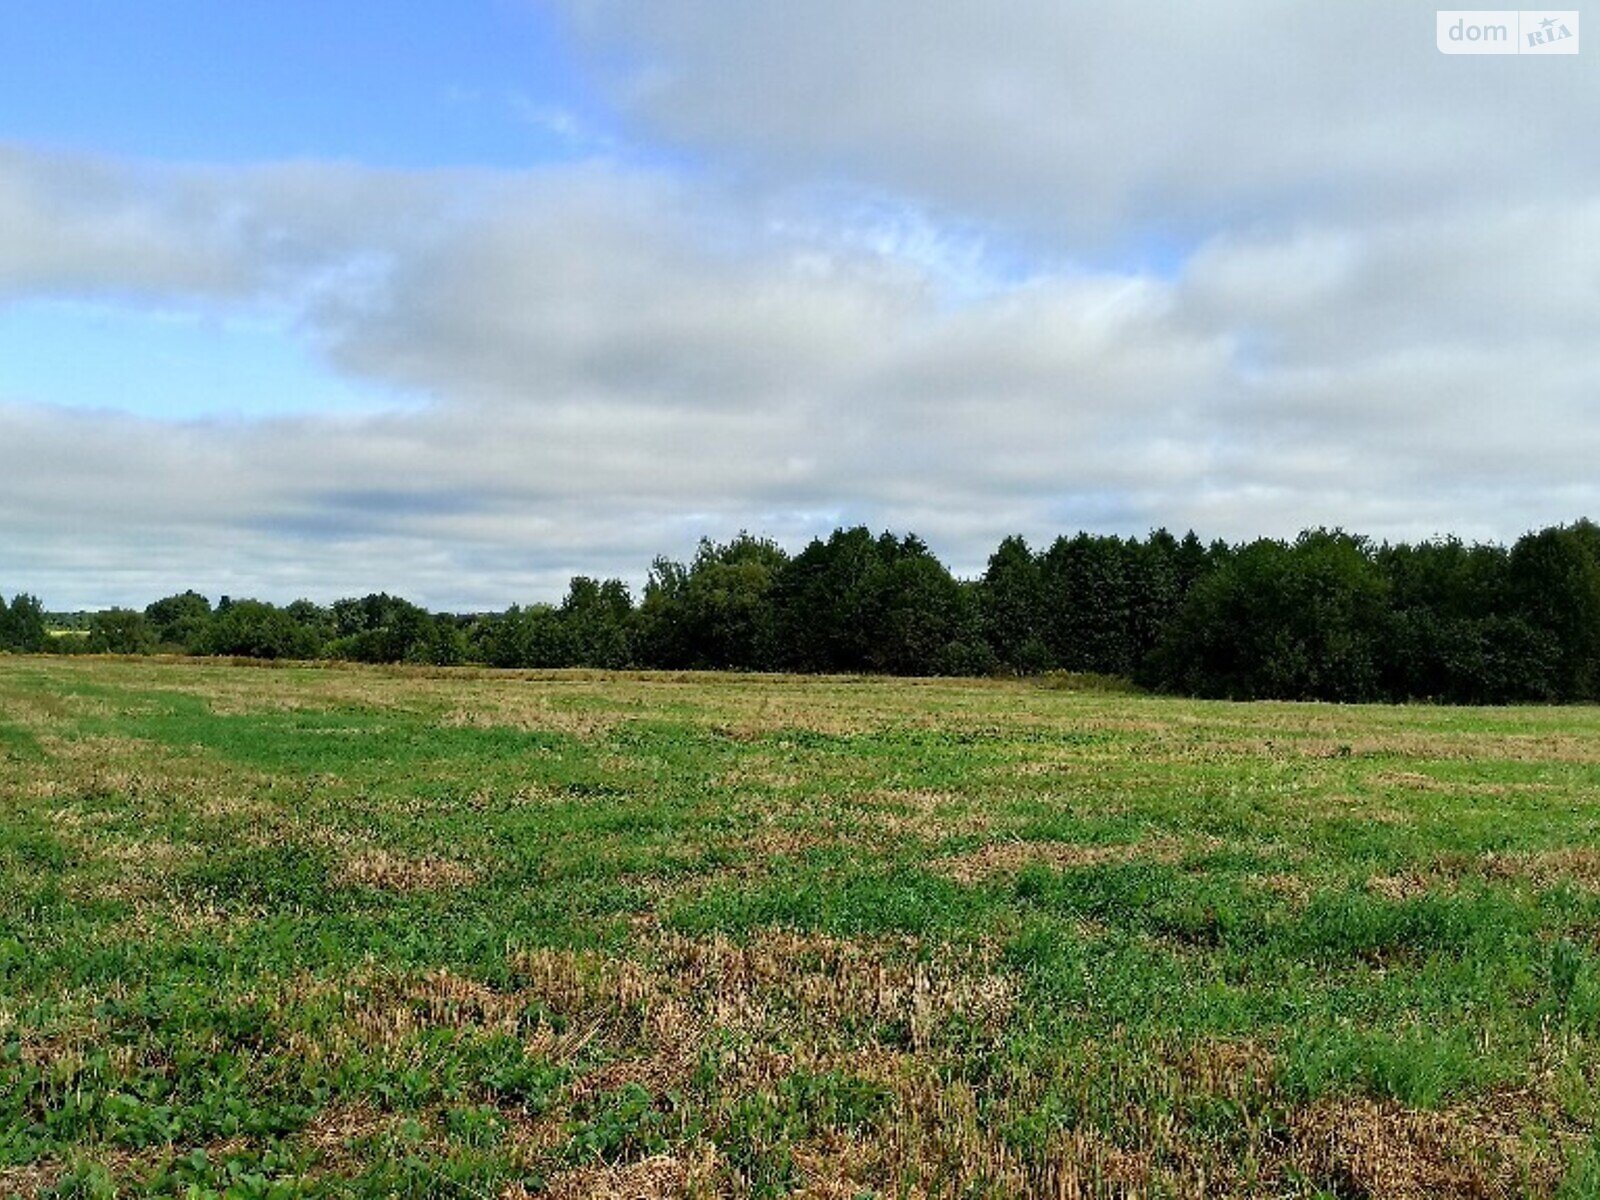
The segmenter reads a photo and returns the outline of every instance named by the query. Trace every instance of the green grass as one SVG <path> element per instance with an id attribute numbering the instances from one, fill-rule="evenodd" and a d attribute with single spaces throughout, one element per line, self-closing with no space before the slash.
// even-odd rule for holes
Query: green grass
<path id="1" fill-rule="evenodd" d="M 0 657 L 0 1194 L 77 1196 L 1092 1195 L 1594 1195 L 1600 1173 L 1600 710 L 1234 705 L 1139 697 L 1091 681 L 977 682 L 235 666 L 180 662 Z"/>

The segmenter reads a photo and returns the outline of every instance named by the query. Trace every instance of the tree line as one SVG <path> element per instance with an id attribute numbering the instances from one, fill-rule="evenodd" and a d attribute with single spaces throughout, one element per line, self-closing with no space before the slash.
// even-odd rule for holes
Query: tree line
<path id="1" fill-rule="evenodd" d="M 159 652 L 275 659 L 331 658 L 373 663 L 478 664 L 511 668 L 598 667 L 953 675 L 1066 671 L 1126 677 L 1149 689 L 1210 697 L 1486 703 L 1600 700 L 1600 528 L 1587 520 L 1530 533 L 1509 547 L 1442 540 L 1397 545 L 1324 529 L 1237 545 L 1157 531 L 1142 539 L 1079 533 L 1036 551 L 1018 536 L 1002 541 L 978 580 L 957 580 L 918 537 L 841 528 L 792 555 L 769 539 L 743 534 L 723 544 L 703 542 L 690 562 L 656 559 L 637 601 L 623 581 L 574 577 L 563 601 L 477 614 L 434 613 L 387 593 L 318 604 L 209 599 L 193 590 L 163 598 L 140 611 L 119 608 L 91 615 L 84 636 L 51 638 L 38 599 L 23 594 L 0 606 L 0 650 L 137 654 Z"/>

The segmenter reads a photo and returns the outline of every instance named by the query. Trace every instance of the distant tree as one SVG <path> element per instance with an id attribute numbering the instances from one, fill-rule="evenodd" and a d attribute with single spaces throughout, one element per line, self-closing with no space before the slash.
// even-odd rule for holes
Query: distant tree
<path id="1" fill-rule="evenodd" d="M 1273 540 L 1256 541 L 1232 556 L 1226 564 L 1196 584 L 1151 661 L 1151 681 L 1168 690 L 1238 699 L 1265 698 L 1361 701 L 1380 697 L 1379 658 L 1386 607 L 1386 585 L 1363 538 L 1319 530 L 1305 532 L 1292 546 Z"/>
<path id="2" fill-rule="evenodd" d="M 319 648 L 336 636 L 336 627 L 331 609 L 318 605 L 308 599 L 298 599 L 285 606 L 285 612 L 311 634 Z"/>
<path id="3" fill-rule="evenodd" d="M 1572 526 L 1549 528 L 1521 538 L 1509 555 L 1510 586 L 1518 613 L 1529 625 L 1551 637 L 1559 648 L 1560 663 L 1556 682 L 1558 698 L 1568 701 L 1600 699 L 1600 530 L 1586 520 Z"/>
<path id="4" fill-rule="evenodd" d="M 1385 545 L 1374 558 L 1386 580 L 1390 607 L 1382 659 L 1383 693 L 1395 699 L 1421 698 L 1459 703 L 1500 703 L 1554 698 L 1556 643 L 1512 610 L 1509 554 L 1500 546 L 1467 546 L 1455 538 L 1408 545 Z"/>
<path id="5" fill-rule="evenodd" d="M 1216 553 L 1210 552 L 1194 531 L 1190 529 L 1178 543 L 1173 556 L 1173 563 L 1176 571 L 1180 603 L 1198 581 L 1206 575 L 1226 557 L 1226 547 L 1219 543 L 1220 551 Z"/>
<path id="6" fill-rule="evenodd" d="M 1501 546 L 1468 546 L 1454 538 L 1407 545 L 1385 545 L 1376 552 L 1375 561 L 1387 580 L 1391 603 L 1397 611 L 1426 610 L 1447 618 L 1479 618 L 1507 611 L 1511 592 L 1509 555 Z"/>
<path id="7" fill-rule="evenodd" d="M 85 648 L 91 653 L 135 655 L 150 653 L 157 646 L 157 639 L 152 625 L 143 613 L 129 609 L 114 608 L 92 615 Z"/>
<path id="8" fill-rule="evenodd" d="M 722 545 L 703 540 L 690 564 L 656 559 L 637 609 L 624 582 L 576 576 L 559 606 L 540 604 L 472 616 L 434 613 L 386 592 L 341 600 L 327 609 L 302 599 L 284 607 L 223 596 L 215 609 L 193 590 L 162 598 L 140 614 L 123 610 L 77 615 L 87 637 L 50 639 L 42 606 L 32 595 L 0 600 L 0 649 L 138 653 L 153 648 L 217 654 L 446 664 L 472 660 L 502 667 L 625 666 L 972 674 L 1062 668 L 1131 676 L 1147 686 L 1205 695 L 1349 700 L 1414 698 L 1466 703 L 1600 700 L 1600 528 L 1586 520 L 1529 534 L 1510 549 L 1447 540 L 1382 546 L 1336 531 L 1308 530 L 1292 543 L 1264 539 L 1238 548 L 1156 529 L 1143 540 L 1085 534 L 1059 538 L 1041 555 L 1016 536 L 1001 542 L 979 581 L 957 581 L 920 538 L 841 527 L 791 558 L 772 541 L 744 533 Z"/>
<path id="9" fill-rule="evenodd" d="M 464 631 L 449 616 L 437 616 L 404 599 L 382 592 L 334 602 L 327 619 L 313 606 L 300 609 L 300 626 L 314 642 L 320 630 L 330 624 L 334 637 L 322 646 L 325 656 L 374 663 L 401 663 L 451 665 L 463 661 L 468 650 Z"/>
<path id="10" fill-rule="evenodd" d="M 942 564 L 919 544 L 918 550 L 901 553 L 879 567 L 870 580 L 875 592 L 869 610 L 874 618 L 864 665 L 872 671 L 906 675 L 951 673 L 957 663 L 970 662 L 982 646 L 981 618 L 974 594 L 962 587 Z"/>
<path id="11" fill-rule="evenodd" d="M 913 534 L 899 540 L 887 532 L 875 537 L 866 527 L 836 530 L 826 541 L 815 539 L 786 566 L 774 590 L 780 661 L 789 668 L 810 671 L 858 671 L 874 669 L 874 660 L 883 657 L 876 644 L 883 627 L 884 579 L 893 564 L 904 558 L 925 556 L 928 548 Z"/>
<path id="12" fill-rule="evenodd" d="M 686 640 L 688 665 L 700 667 L 768 670 L 777 666 L 777 628 L 773 589 L 789 558 L 775 543 L 742 533 L 724 546 L 702 541 L 681 588 L 683 636 Z"/>
<path id="13" fill-rule="evenodd" d="M 628 587 L 620 580 L 613 579 L 601 582 L 585 576 L 573 577 L 559 611 L 574 665 L 608 668 L 619 668 L 632 665 L 633 607 Z"/>
<path id="14" fill-rule="evenodd" d="M 1130 674 L 1140 656 L 1134 637 L 1132 572 L 1136 553 L 1118 537 L 1080 534 L 1073 538 L 1059 538 L 1042 557 L 1045 598 L 1045 637 L 1056 665 L 1069 670 L 1118 675 Z"/>
<path id="15" fill-rule="evenodd" d="M 1124 674 L 1137 674 L 1142 664 L 1160 643 L 1186 595 L 1185 574 L 1189 568 L 1183 546 L 1165 529 L 1157 529 L 1142 543 L 1131 540 L 1124 544 L 1124 565 L 1123 578 L 1126 594 L 1128 666 Z"/>
<path id="16" fill-rule="evenodd" d="M 39 653 L 47 648 L 49 641 L 48 627 L 42 605 L 36 596 L 20 593 L 13 597 L 9 605 L 5 605 L 0 597 L 0 649 L 20 653 Z"/>
<path id="17" fill-rule="evenodd" d="M 780 578 L 775 596 L 781 661 L 789 669 L 820 672 L 859 669 L 860 583 L 877 559 L 873 536 L 864 526 L 834 531 L 827 540 L 814 539 L 792 560 Z"/>
<path id="18" fill-rule="evenodd" d="M 940 673 L 958 669 L 990 669 L 997 661 L 984 638 L 980 592 L 957 582 L 915 534 L 897 538 L 888 532 L 875 537 L 864 527 L 835 531 L 827 541 L 815 540 L 784 567 L 773 590 L 780 663 L 793 669 L 823 671 L 876 671 L 896 673 Z"/>
<path id="19" fill-rule="evenodd" d="M 212 607 L 208 598 L 194 591 L 190 590 L 152 602 L 144 611 L 157 642 L 164 646 L 181 651 L 189 651 L 197 647 L 212 615 Z"/>
<path id="20" fill-rule="evenodd" d="M 1005 538 L 990 559 L 984 575 L 978 586 L 978 599 L 984 637 L 999 663 L 1019 672 L 1030 673 L 1049 669 L 1054 662 L 1044 636 L 1044 581 L 1039 561 L 1021 536 Z"/>
<path id="21" fill-rule="evenodd" d="M 473 654 L 491 666 L 507 668 L 554 668 L 575 665 L 575 650 L 560 613 L 551 605 L 534 605 L 526 608 L 514 606 L 504 614 L 481 619 L 474 627 L 472 634 Z"/>
<path id="22" fill-rule="evenodd" d="M 658 556 L 652 564 L 637 613 L 636 628 L 636 649 L 641 665 L 659 668 L 679 669 L 693 667 L 698 662 L 688 596 L 688 569 L 681 562 Z"/>
<path id="23" fill-rule="evenodd" d="M 271 659 L 305 659 L 315 656 L 317 646 L 313 635 L 285 611 L 269 603 L 252 600 L 238 600 L 218 609 L 200 637 L 196 650 L 202 654 Z"/>

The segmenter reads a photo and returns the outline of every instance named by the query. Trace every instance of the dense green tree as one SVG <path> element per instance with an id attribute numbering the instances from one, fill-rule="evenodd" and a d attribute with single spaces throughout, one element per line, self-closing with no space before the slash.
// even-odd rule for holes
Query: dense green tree
<path id="1" fill-rule="evenodd" d="M 1166 529 L 1157 529 L 1144 542 L 1130 541 L 1123 546 L 1124 568 L 1122 577 L 1126 593 L 1125 605 L 1128 624 L 1126 639 L 1127 666 L 1122 673 L 1134 675 L 1160 642 L 1186 594 L 1185 575 L 1188 568 L 1183 547 Z"/>
<path id="2" fill-rule="evenodd" d="M 1178 543 L 1172 557 L 1173 567 L 1176 573 L 1180 602 L 1200 579 L 1207 575 L 1227 557 L 1228 551 L 1225 543 L 1217 542 L 1213 550 L 1209 550 L 1194 531 L 1190 529 Z"/>
<path id="3" fill-rule="evenodd" d="M 1588 521 L 1576 525 L 1551 528 L 1521 538 L 1512 550 L 1509 561 L 1511 590 L 1517 611 L 1532 627 L 1554 639 L 1560 657 L 1556 683 L 1558 698 L 1569 701 L 1600 699 L 1600 532 Z"/>
<path id="4" fill-rule="evenodd" d="M 679 561 L 657 556 L 651 567 L 636 618 L 637 650 L 642 663 L 654 667 L 680 669 L 693 667 L 697 656 L 688 602 L 688 568 Z"/>
<path id="5" fill-rule="evenodd" d="M 208 598 L 194 591 L 190 590 L 155 601 L 144 610 L 158 643 L 167 648 L 180 651 L 189 651 L 195 648 L 212 616 L 212 607 Z"/>
<path id="6" fill-rule="evenodd" d="M 1380 697 L 1379 657 L 1386 606 L 1386 584 L 1365 541 L 1339 532 L 1309 531 L 1292 544 L 1263 539 L 1245 547 L 1220 568 L 1196 584 L 1152 659 L 1151 680 L 1166 688 L 1205 696 L 1360 701 Z"/>
<path id="7" fill-rule="evenodd" d="M 1132 606 L 1136 552 L 1117 537 L 1080 534 L 1072 538 L 1058 538 L 1041 560 L 1045 592 L 1046 642 L 1057 665 L 1067 670 L 1119 675 L 1129 675 L 1141 656 L 1134 638 Z"/>
<path id="8" fill-rule="evenodd" d="M 633 664 L 633 607 L 629 590 L 623 581 L 614 579 L 601 582 L 585 576 L 579 576 L 572 579 L 559 613 L 571 650 L 571 664 L 608 668 L 622 668 Z"/>
<path id="9" fill-rule="evenodd" d="M 1048 670 L 1054 663 L 1044 636 L 1044 578 L 1038 559 L 1021 536 L 1012 536 L 1005 539 L 990 558 L 977 590 L 983 634 L 998 662 L 1016 671 L 1028 673 Z"/>
<path id="10" fill-rule="evenodd" d="M 540 604 L 472 617 L 433 613 L 385 592 L 338 601 L 327 609 L 304 599 L 284 607 L 223 597 L 215 609 L 193 590 L 158 600 L 141 614 L 119 610 L 83 617 L 87 637 L 52 642 L 37 598 L 0 599 L 0 649 L 138 653 L 158 647 L 216 654 L 445 664 L 471 660 L 504 667 L 624 666 L 980 674 L 1002 667 L 1025 672 L 1055 667 L 1131 676 L 1148 687 L 1218 696 L 1334 699 L 1423 699 L 1470 703 L 1600 699 L 1600 527 L 1582 521 L 1524 536 L 1511 550 L 1447 540 L 1374 548 L 1364 539 L 1318 529 L 1290 543 L 1266 540 L 1235 548 L 1157 529 L 1143 540 L 1085 534 L 1060 538 L 1038 555 L 1018 536 L 1003 541 L 976 582 L 957 581 L 919 538 L 848 527 L 814 540 L 792 559 L 771 541 L 742 533 L 724 545 L 703 541 L 689 564 L 657 559 L 637 609 L 623 581 L 575 577 L 559 606 Z"/>
<path id="11" fill-rule="evenodd" d="M 1520 700 L 1548 700 L 1556 695 L 1556 641 L 1512 611 L 1510 561 L 1505 549 L 1498 546 L 1467 546 L 1454 539 L 1382 547 L 1375 559 L 1387 582 L 1390 611 L 1386 628 L 1382 671 L 1385 695 L 1399 699 L 1430 699 L 1461 703 L 1502 703 Z"/>
<path id="12" fill-rule="evenodd" d="M 898 546 L 888 534 L 876 539 L 866 527 L 835 530 L 826 541 L 816 538 L 790 562 L 778 581 L 774 594 L 780 658 L 783 666 L 802 671 L 853 671 L 865 669 L 872 625 L 874 596 L 872 577 L 887 555 L 898 553 Z"/>
<path id="13" fill-rule="evenodd" d="M 332 609 L 316 604 L 308 599 L 298 599 L 285 606 L 285 611 L 288 615 L 312 634 L 319 646 L 323 646 L 337 635 Z"/>
<path id="14" fill-rule="evenodd" d="M 907 646 L 950 639 L 981 641 L 981 626 L 976 605 L 956 596 L 960 590 L 916 535 L 897 538 L 887 532 L 875 537 L 864 527 L 835 531 L 826 541 L 815 539 L 783 569 L 773 590 L 780 663 L 793 669 L 816 671 L 908 670 Z M 913 595 L 902 599 L 894 594 L 898 584 L 912 589 Z M 924 672 L 939 669 L 931 661 L 916 668 Z M 955 617 L 973 618 L 968 630 Z"/>
<path id="15" fill-rule="evenodd" d="M 322 650 L 327 656 L 365 662 L 449 665 L 463 662 L 467 653 L 466 635 L 448 615 L 435 615 L 399 597 L 378 593 L 336 601 L 327 619 L 316 606 L 307 604 L 298 610 L 301 626 L 314 642 L 331 618 L 333 637 Z"/>
<path id="16" fill-rule="evenodd" d="M 120 608 L 113 608 L 96 614 L 91 617 L 85 648 L 91 653 L 136 655 L 148 653 L 156 648 L 157 640 L 154 628 L 143 612 Z"/>
<path id="17" fill-rule="evenodd" d="M 229 602 L 226 607 L 220 606 L 201 634 L 195 650 L 202 654 L 269 659 L 307 659 L 315 656 L 318 647 L 313 634 L 282 609 L 269 603 L 249 599 Z"/>
<path id="18" fill-rule="evenodd" d="M 724 546 L 703 539 L 690 566 L 660 558 L 653 565 L 637 616 L 638 651 L 641 660 L 662 667 L 769 670 L 779 665 L 774 587 L 789 558 L 774 542 L 742 533 Z"/>
<path id="19" fill-rule="evenodd" d="M 482 618 L 474 626 L 471 634 L 473 655 L 494 667 L 544 669 L 578 665 L 578 657 L 560 612 L 551 605 L 533 605 L 528 607 L 514 606 L 504 614 Z"/>
<path id="20" fill-rule="evenodd" d="M 934 556 L 921 547 L 916 552 L 901 553 L 880 565 L 868 579 L 876 592 L 868 607 L 872 619 L 863 666 L 871 671 L 895 674 L 949 674 L 978 662 L 992 664 L 997 661 L 982 638 L 980 614 L 976 594 L 960 585 Z"/>
<path id="21" fill-rule="evenodd" d="M 703 540 L 689 570 L 683 594 L 689 643 L 694 647 L 693 666 L 767 670 L 777 666 L 777 631 L 773 589 L 789 558 L 774 542 L 744 533 L 722 547 Z"/>
<path id="22" fill-rule="evenodd" d="M 0 650 L 22 653 L 39 653 L 46 649 L 50 640 L 43 606 L 37 597 L 19 592 L 7 605 L 0 596 Z"/>
<path id="23" fill-rule="evenodd" d="M 1455 538 L 1409 544 L 1386 545 L 1376 552 L 1375 560 L 1387 579 L 1391 604 L 1398 611 L 1425 609 L 1448 618 L 1479 618 L 1508 611 L 1511 592 L 1510 563 L 1508 552 L 1500 546 L 1468 546 Z"/>

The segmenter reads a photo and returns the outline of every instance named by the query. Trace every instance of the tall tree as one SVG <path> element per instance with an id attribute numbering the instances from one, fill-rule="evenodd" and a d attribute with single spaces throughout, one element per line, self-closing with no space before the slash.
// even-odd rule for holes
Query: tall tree
<path id="1" fill-rule="evenodd" d="M 118 608 L 96 613 L 91 617 L 85 648 L 91 653 L 132 655 L 150 653 L 156 646 L 157 640 L 150 622 L 142 612 Z"/>
<path id="2" fill-rule="evenodd" d="M 785 667 L 805 671 L 856 671 L 866 669 L 878 597 L 872 575 L 883 566 L 886 558 L 899 554 L 900 544 L 887 533 L 876 539 L 865 527 L 835 530 L 826 541 L 815 539 L 782 571 L 774 593 L 780 660 Z"/>
<path id="3" fill-rule="evenodd" d="M 1364 539 L 1322 530 L 1304 532 L 1293 545 L 1266 539 L 1248 545 L 1195 586 L 1152 660 L 1151 677 L 1167 690 L 1239 699 L 1268 698 L 1358 701 L 1379 698 L 1380 635 L 1386 610 L 1386 588 Z"/>
<path id="4" fill-rule="evenodd" d="M 694 648 L 693 661 L 696 666 L 767 670 L 777 666 L 777 625 L 773 589 L 788 560 L 786 554 L 773 542 L 743 533 L 722 547 L 703 540 L 689 570 L 684 595 L 688 635 Z"/>
<path id="5" fill-rule="evenodd" d="M 46 649 L 49 641 L 48 627 L 41 602 L 34 596 L 19 592 L 12 599 L 9 605 L 5 605 L 0 597 L 0 649 L 21 653 L 37 653 Z"/>
<path id="6" fill-rule="evenodd" d="M 560 613 L 570 643 L 575 664 L 618 669 L 633 663 L 633 607 L 628 588 L 622 580 L 613 579 L 602 582 L 579 575 L 571 580 L 568 593 L 561 606 Z"/>
<path id="7" fill-rule="evenodd" d="M 187 651 L 196 647 L 212 615 L 212 607 L 208 598 L 191 589 L 182 593 L 165 597 L 148 605 L 144 611 L 159 643 L 170 648 Z"/>
<path id="8" fill-rule="evenodd" d="M 1060 538 L 1045 553 L 1042 564 L 1045 590 L 1046 640 L 1057 665 L 1069 670 L 1122 675 L 1130 674 L 1139 656 L 1133 638 L 1130 574 L 1132 556 L 1120 538 L 1081 533 L 1072 539 Z"/>
<path id="9" fill-rule="evenodd" d="M 648 575 L 636 620 L 637 652 L 643 665 L 673 669 L 689 668 L 695 664 L 697 654 L 688 603 L 688 570 L 681 562 L 657 556 Z"/>
<path id="10" fill-rule="evenodd" d="M 215 613 L 199 638 L 196 649 L 201 654 L 271 659 L 306 659 L 316 656 L 318 647 L 312 634 L 280 608 L 270 603 L 246 599 L 230 602 Z"/>
<path id="11" fill-rule="evenodd" d="M 1038 558 L 1020 535 L 1005 539 L 991 556 L 978 590 L 983 634 L 1001 664 L 1019 672 L 1030 673 L 1049 669 L 1054 663 L 1044 636 L 1044 579 Z"/>
<path id="12" fill-rule="evenodd" d="M 1600 532 L 1588 521 L 1576 525 L 1551 528 L 1521 538 L 1511 552 L 1509 566 L 1512 591 L 1520 614 L 1536 629 L 1548 634 L 1559 647 L 1558 696 L 1565 701 L 1600 699 Z"/>

